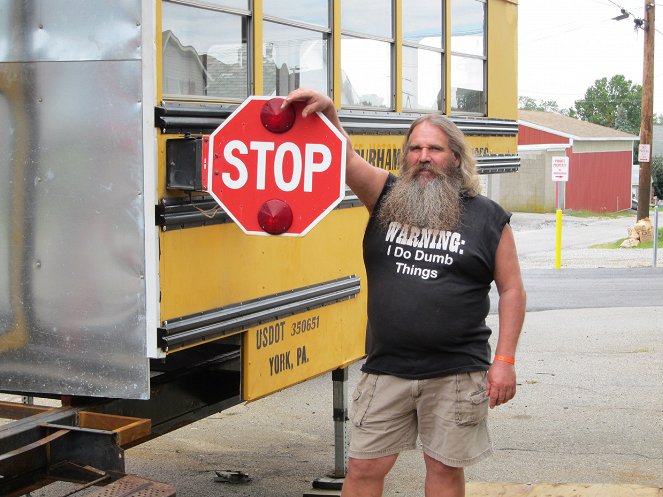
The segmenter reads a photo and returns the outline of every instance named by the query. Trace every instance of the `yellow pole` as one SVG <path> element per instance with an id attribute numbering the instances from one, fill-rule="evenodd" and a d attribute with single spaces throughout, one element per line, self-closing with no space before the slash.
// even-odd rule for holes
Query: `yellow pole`
<path id="1" fill-rule="evenodd" d="M 556 257 L 555 268 L 560 270 L 561 266 L 561 253 L 562 231 L 562 210 L 558 209 L 556 212 Z"/>

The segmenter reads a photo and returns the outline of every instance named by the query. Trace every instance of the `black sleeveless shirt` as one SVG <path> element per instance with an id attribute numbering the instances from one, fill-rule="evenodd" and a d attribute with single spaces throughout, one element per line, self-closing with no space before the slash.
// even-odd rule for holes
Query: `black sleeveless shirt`
<path id="1" fill-rule="evenodd" d="M 495 268 L 495 254 L 504 227 L 512 215 L 485 196 L 464 197 L 459 228 L 452 232 L 418 228 L 393 222 L 384 230 L 376 218 L 385 194 L 397 179 L 391 174 L 368 222 L 363 243 L 363 250 L 368 282 L 368 324 L 366 348 L 368 356 L 361 370 L 368 373 L 387 374 L 409 379 L 421 379 L 437 377 L 455 373 L 489 369 L 491 352 L 488 340 L 492 331 L 484 322 L 490 308 L 489 293 Z"/>

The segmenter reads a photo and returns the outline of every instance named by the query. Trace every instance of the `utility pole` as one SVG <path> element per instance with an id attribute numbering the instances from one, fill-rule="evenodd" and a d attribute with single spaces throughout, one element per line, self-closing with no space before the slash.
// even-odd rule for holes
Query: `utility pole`
<path id="1" fill-rule="evenodd" d="M 644 46 L 643 71 L 642 100 L 641 119 L 640 144 L 649 146 L 649 152 L 645 161 L 640 161 L 639 176 L 637 221 L 649 217 L 649 208 L 651 192 L 651 165 L 653 113 L 654 53 L 655 25 L 655 3 L 650 0 L 645 0 L 645 15 L 643 27 L 645 33 Z"/>

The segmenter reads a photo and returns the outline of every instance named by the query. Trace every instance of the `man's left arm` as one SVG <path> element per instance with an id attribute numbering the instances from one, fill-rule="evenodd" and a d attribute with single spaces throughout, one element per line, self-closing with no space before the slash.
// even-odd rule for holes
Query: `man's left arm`
<path id="1" fill-rule="evenodd" d="M 514 359 L 519 336 L 523 325 L 525 313 L 526 295 L 521 275 L 513 233 L 510 225 L 506 224 L 504 228 L 497 248 L 494 279 L 499 295 L 498 311 L 499 315 L 499 335 L 494 355 L 508 360 L 495 359 L 488 372 L 487 383 L 487 393 L 490 399 L 490 408 L 506 403 L 514 397 L 516 392 L 516 379 L 515 366 L 508 361 Z"/>

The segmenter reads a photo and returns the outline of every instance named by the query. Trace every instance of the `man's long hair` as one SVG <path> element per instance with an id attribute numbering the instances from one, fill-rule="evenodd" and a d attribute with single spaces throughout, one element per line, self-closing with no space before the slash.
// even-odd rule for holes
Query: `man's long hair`
<path id="1" fill-rule="evenodd" d="M 476 160 L 466 141 L 464 134 L 460 130 L 451 120 L 439 114 L 429 114 L 416 119 L 411 125 L 405 137 L 405 140 L 399 162 L 400 167 L 402 171 L 407 159 L 407 155 L 410 149 L 410 137 L 415 127 L 424 122 L 427 122 L 441 130 L 448 138 L 448 144 L 456 159 L 460 159 L 460 170 L 462 178 L 460 194 L 469 197 L 474 197 L 480 193 L 481 188 L 476 165 Z"/>

